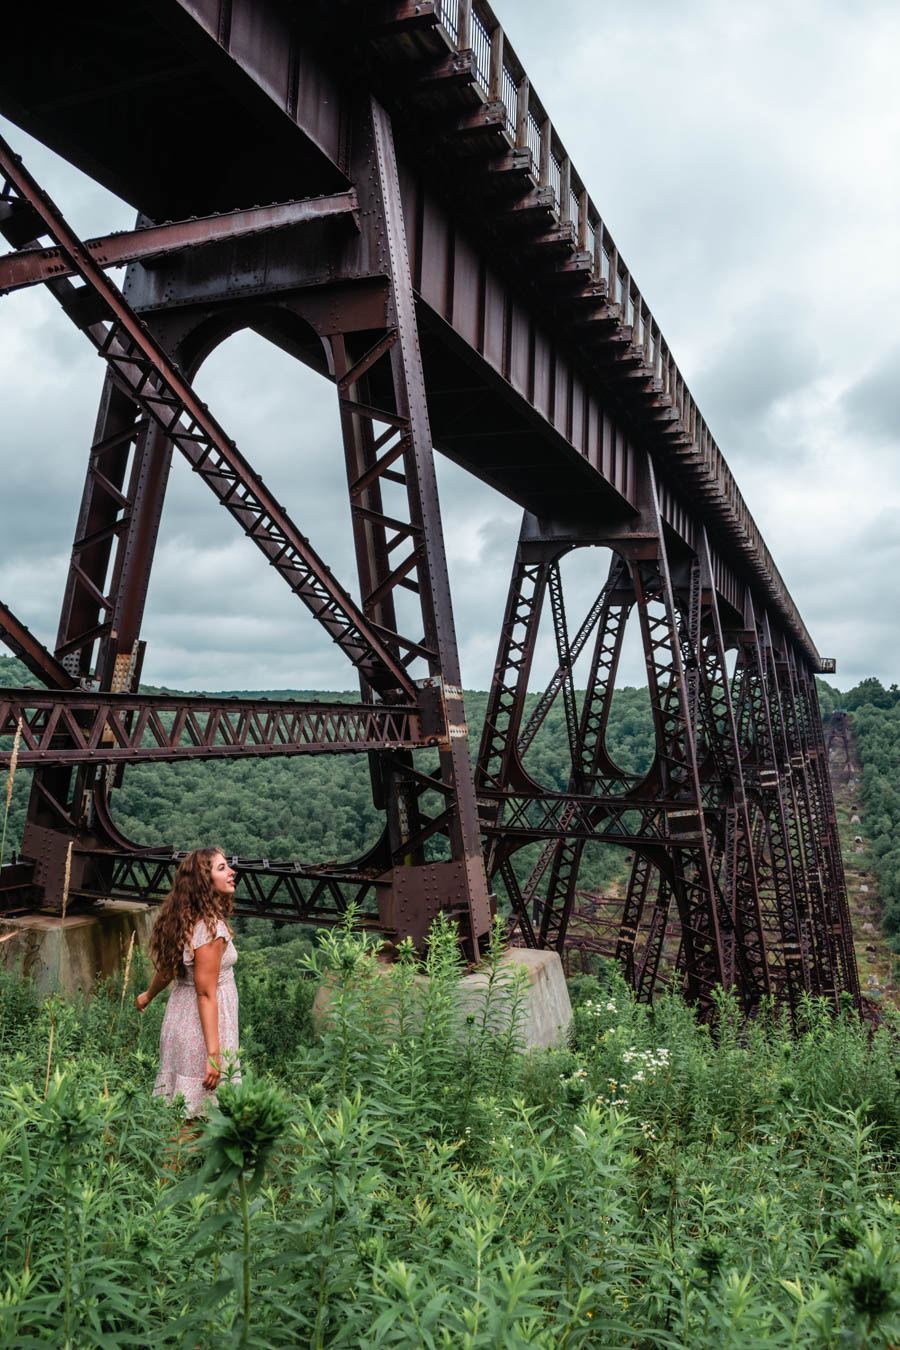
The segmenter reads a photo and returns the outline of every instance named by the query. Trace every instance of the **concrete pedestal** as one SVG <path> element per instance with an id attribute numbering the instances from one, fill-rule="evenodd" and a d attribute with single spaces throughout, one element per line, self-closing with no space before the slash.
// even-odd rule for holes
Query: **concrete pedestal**
<path id="1" fill-rule="evenodd" d="M 522 972 L 523 987 L 520 1002 L 521 1014 L 519 1024 L 520 1041 L 524 1050 L 543 1049 L 564 1045 L 572 1015 L 572 1010 L 560 957 L 555 951 L 510 948 L 500 958 L 501 977 L 507 976 L 506 989 L 515 972 Z M 489 970 L 480 970 L 462 977 L 460 984 L 460 1014 L 463 1021 L 472 1015 L 479 1026 L 490 977 Z M 312 1009 L 313 1024 L 320 1033 L 328 1021 L 331 991 L 327 982 L 317 990 Z M 501 996 L 490 1018 L 498 1034 L 505 1028 L 506 1020 Z M 380 964 L 375 972 L 388 981 L 396 967 Z M 420 987 L 426 984 L 427 976 L 416 976 L 416 982 Z"/>
<path id="2" fill-rule="evenodd" d="M 554 951 L 519 948 L 511 948 L 504 953 L 500 961 L 501 970 L 513 972 L 517 970 L 524 972 L 521 1031 L 524 1046 L 527 1050 L 549 1048 L 564 1044 L 572 1016 L 572 1010 L 560 956 Z M 482 1008 L 490 972 L 476 971 L 462 979 L 462 1005 L 467 1013 L 474 1013 L 477 1018 Z"/>
<path id="3" fill-rule="evenodd" d="M 8 969 L 19 965 L 24 974 L 31 975 L 41 995 L 57 991 L 64 994 L 89 993 L 97 977 L 108 977 L 123 969 L 133 932 L 136 945 L 146 946 L 153 924 L 153 911 L 150 906 L 136 902 L 111 901 L 99 906 L 90 914 L 67 916 L 64 921 L 58 916 L 39 913 L 0 919 L 0 963 Z"/>

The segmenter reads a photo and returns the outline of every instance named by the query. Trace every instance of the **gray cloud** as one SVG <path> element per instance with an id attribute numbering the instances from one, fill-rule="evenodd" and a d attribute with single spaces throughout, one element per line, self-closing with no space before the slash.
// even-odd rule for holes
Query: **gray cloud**
<path id="1" fill-rule="evenodd" d="M 848 435 L 870 437 L 877 443 L 895 446 L 900 442 L 900 349 L 894 348 L 883 360 L 860 379 L 846 392 L 841 401 L 841 408 L 846 420 Z"/>

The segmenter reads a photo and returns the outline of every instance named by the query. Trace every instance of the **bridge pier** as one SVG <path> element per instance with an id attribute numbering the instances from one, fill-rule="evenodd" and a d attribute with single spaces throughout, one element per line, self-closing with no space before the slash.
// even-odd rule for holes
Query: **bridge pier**
<path id="1" fill-rule="evenodd" d="M 547 949 L 508 948 L 499 959 L 499 983 L 501 991 L 511 991 L 515 980 L 521 980 L 519 1034 L 521 1048 L 525 1051 L 564 1047 L 572 1015 L 572 1010 L 561 959 L 557 952 Z M 491 981 L 491 971 L 479 969 L 460 977 L 458 1012 L 463 1021 L 472 1016 L 476 1027 L 480 1026 Z M 313 1024 L 320 1034 L 327 1024 L 332 987 L 326 982 L 317 990 L 312 1009 Z M 497 993 L 496 978 L 492 997 L 499 1001 L 489 1015 L 489 1026 L 499 1037 L 505 1029 L 504 1010 L 508 1005 L 506 992 Z M 377 977 L 390 981 L 396 967 L 386 963 L 378 963 L 374 968 Z M 427 985 L 428 976 L 415 976 L 415 984 L 420 991 Z"/>
<path id="2" fill-rule="evenodd" d="M 44 995 L 56 992 L 71 996 L 77 993 L 90 994 L 97 980 L 110 977 L 123 970 L 133 938 L 136 946 L 146 946 L 153 926 L 153 909 L 147 904 L 129 901 L 107 901 L 90 913 L 61 916 L 39 912 L 0 918 L 0 963 L 6 970 L 21 965 L 22 972 L 33 979 L 38 993 Z"/>

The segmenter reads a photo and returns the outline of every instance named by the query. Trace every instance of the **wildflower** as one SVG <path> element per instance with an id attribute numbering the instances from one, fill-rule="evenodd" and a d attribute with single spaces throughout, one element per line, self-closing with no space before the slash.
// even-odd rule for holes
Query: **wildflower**
<path id="1" fill-rule="evenodd" d="M 13 787 L 15 777 L 23 724 L 23 719 L 20 714 L 17 723 L 6 786 L 6 807 L 8 812 L 10 807 Z"/>

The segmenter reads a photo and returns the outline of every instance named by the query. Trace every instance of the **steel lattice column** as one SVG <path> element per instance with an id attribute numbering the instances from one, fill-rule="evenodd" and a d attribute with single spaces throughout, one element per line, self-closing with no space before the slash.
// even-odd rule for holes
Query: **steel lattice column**
<path id="1" fill-rule="evenodd" d="M 360 181 L 364 162 L 376 166 L 361 194 L 361 208 L 374 216 L 370 228 L 378 241 L 375 265 L 388 279 L 387 327 L 379 334 L 368 334 L 362 351 L 356 334 L 338 331 L 330 337 L 337 385 L 363 612 L 401 665 L 423 660 L 441 704 L 447 732 L 437 774 L 425 780 L 408 758 L 374 756 L 373 777 L 387 807 L 392 869 L 406 894 L 420 876 L 428 880 L 430 895 L 420 894 L 426 922 L 440 907 L 460 917 L 477 956 L 479 940 L 490 928 L 490 913 L 479 832 L 457 648 L 410 271 L 391 123 L 383 109 L 372 99 L 357 141 Z M 411 637 L 401 634 L 396 597 L 411 593 L 422 630 Z M 440 832 L 448 837 L 449 862 L 425 864 L 422 846 Z M 418 800 L 424 790 L 441 791 L 444 807 L 437 819 L 424 820 Z M 388 510 L 385 489 L 399 489 L 393 496 L 403 504 Z M 394 924 L 399 915 L 390 913 L 385 920 Z M 417 865 L 403 870 L 404 859 Z M 430 878 L 440 886 L 440 900 Z M 363 676 L 363 697 L 369 695 Z"/>

